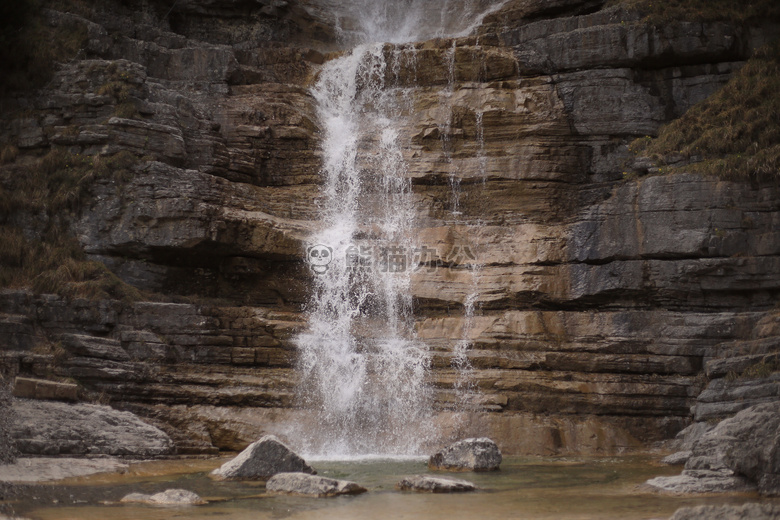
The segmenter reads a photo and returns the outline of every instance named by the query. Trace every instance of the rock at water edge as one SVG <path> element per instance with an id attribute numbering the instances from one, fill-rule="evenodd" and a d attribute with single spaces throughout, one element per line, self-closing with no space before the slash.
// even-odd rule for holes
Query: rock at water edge
<path id="1" fill-rule="evenodd" d="M 279 473 L 270 478 L 266 484 L 266 490 L 270 492 L 305 496 L 324 497 L 330 497 L 340 495 L 352 495 L 364 493 L 368 490 L 354 482 L 331 479 L 298 472 L 290 473 Z"/>
<path id="2" fill-rule="evenodd" d="M 315 470 L 308 465 L 305 460 L 295 453 L 275 436 L 267 435 L 250 445 L 236 457 L 211 473 L 212 477 L 219 480 L 267 480 L 277 473 L 298 472 L 309 474 L 316 474 Z"/>
<path id="3" fill-rule="evenodd" d="M 416 476 L 407 477 L 401 480 L 396 486 L 399 490 L 408 490 L 438 493 L 448 493 L 473 491 L 477 489 L 476 485 L 471 482 L 465 480 L 436 477 L 425 475 L 414 475 Z"/>
<path id="4" fill-rule="evenodd" d="M 488 438 L 469 438 L 457 442 L 444 448 L 429 459 L 428 467 L 432 470 L 457 471 L 491 471 L 498 470 L 502 460 L 501 452 L 495 442 Z"/>
<path id="5" fill-rule="evenodd" d="M 149 495 L 138 493 L 132 493 L 119 500 L 123 503 L 142 503 L 154 505 L 178 505 L 182 506 L 195 505 L 201 505 L 207 503 L 200 496 L 193 492 L 182 489 L 170 489 L 153 495 Z"/>
<path id="6" fill-rule="evenodd" d="M 158 428 L 144 422 L 136 415 L 130 412 L 116 410 L 108 406 L 79 403 L 72 404 L 63 402 L 22 399 L 13 399 L 13 409 L 16 419 L 12 427 L 12 435 L 20 452 L 24 454 L 39 455 L 102 455 L 129 456 L 145 458 L 171 454 L 174 450 L 174 445 L 168 435 Z"/>
<path id="7" fill-rule="evenodd" d="M 761 494 L 771 496 L 780 495 L 780 402 L 759 404 L 741 411 L 733 417 L 724 420 L 703 435 L 694 445 L 681 475 L 670 477 L 657 477 L 648 481 L 646 485 L 657 490 L 678 494 L 720 492 L 737 492 L 757 489 Z"/>
<path id="8" fill-rule="evenodd" d="M 692 451 L 688 450 L 689 451 L 680 451 L 669 455 L 665 457 L 660 461 L 662 464 L 673 465 L 684 465 L 690 457 L 692 455 Z"/>

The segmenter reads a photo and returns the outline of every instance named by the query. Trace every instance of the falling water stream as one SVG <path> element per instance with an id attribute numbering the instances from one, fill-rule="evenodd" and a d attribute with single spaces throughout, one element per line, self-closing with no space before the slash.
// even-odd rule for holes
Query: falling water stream
<path id="1" fill-rule="evenodd" d="M 438 36 L 458 36 L 470 33 L 488 13 L 498 9 L 504 1 L 452 0 L 433 2 L 426 0 L 355 0 L 330 4 L 345 41 L 354 47 L 324 65 L 312 90 L 322 134 L 323 180 L 319 230 L 309 238 L 308 258 L 315 274 L 307 309 L 308 329 L 297 337 L 304 406 L 316 413 L 316 427 L 302 433 L 298 443 L 309 456 L 339 458 L 372 455 L 415 455 L 431 434 L 432 391 L 426 381 L 431 358 L 427 346 L 414 336 L 410 283 L 416 255 L 424 245 L 415 241 L 411 184 L 403 152 L 411 137 L 400 131 L 410 110 L 411 88 L 397 83 L 400 67 L 415 68 L 415 52 L 408 43 Z M 448 54 L 454 67 L 454 46 Z"/>

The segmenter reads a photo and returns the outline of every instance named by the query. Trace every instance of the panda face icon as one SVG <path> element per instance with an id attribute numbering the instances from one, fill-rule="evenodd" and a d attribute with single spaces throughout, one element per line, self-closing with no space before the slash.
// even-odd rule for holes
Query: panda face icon
<path id="1" fill-rule="evenodd" d="M 322 274 L 326 272 L 330 263 L 332 262 L 332 248 L 321 244 L 318 244 L 307 248 L 307 260 L 313 271 L 318 274 Z"/>

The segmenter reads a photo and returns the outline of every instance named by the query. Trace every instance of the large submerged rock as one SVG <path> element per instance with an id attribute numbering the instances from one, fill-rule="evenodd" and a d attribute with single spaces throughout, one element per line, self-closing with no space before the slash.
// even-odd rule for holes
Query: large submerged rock
<path id="1" fill-rule="evenodd" d="M 676 511 L 670 520 L 772 520 L 780 518 L 780 505 L 772 503 L 749 503 L 738 506 L 732 505 L 712 505 L 681 508 Z"/>
<path id="2" fill-rule="evenodd" d="M 364 493 L 367 489 L 354 482 L 332 479 L 299 472 L 291 472 L 287 473 L 279 473 L 270 478 L 266 484 L 266 490 L 270 492 L 304 496 L 325 497 L 330 497 L 340 495 L 352 495 Z"/>
<path id="3" fill-rule="evenodd" d="M 433 470 L 456 471 L 491 471 L 498 470 L 502 460 L 501 452 L 495 442 L 488 438 L 469 438 L 457 442 L 444 448 L 429 459 L 428 467 Z"/>
<path id="4" fill-rule="evenodd" d="M 200 496 L 193 492 L 182 489 L 169 489 L 165 491 L 151 495 L 136 493 L 132 493 L 122 498 L 119 502 L 126 503 L 141 503 L 153 505 L 178 506 L 201 505 L 206 503 Z"/>
<path id="5" fill-rule="evenodd" d="M 45 455 L 61 455 L 65 454 L 80 455 L 116 455 L 140 457 L 144 458 L 170 454 L 174 451 L 173 443 L 166 433 L 156 427 L 146 423 L 133 413 L 115 410 L 108 406 L 88 404 L 71 404 L 60 402 L 19 399 L 13 399 L 13 409 L 16 419 L 12 427 L 12 435 L 20 452 L 24 454 Z"/>
<path id="6" fill-rule="evenodd" d="M 401 490 L 408 490 L 437 493 L 448 493 L 473 491 L 477 489 L 477 486 L 471 482 L 465 480 L 448 478 L 435 477 L 428 475 L 414 475 L 416 476 L 406 477 L 397 483 L 396 487 Z"/>
<path id="7" fill-rule="evenodd" d="M 275 436 L 267 435 L 250 445 L 236 457 L 210 473 L 212 477 L 218 480 L 266 480 L 279 473 L 293 473 L 316 474 L 315 470 L 308 465 L 305 460 L 295 453 Z"/>
<path id="8" fill-rule="evenodd" d="M 780 495 L 780 402 L 757 405 L 740 412 L 733 417 L 722 421 L 714 428 L 703 435 L 694 445 L 681 476 L 657 477 L 646 482 L 649 487 L 661 491 L 679 494 L 715 492 L 737 492 L 757 489 L 762 494 L 772 496 Z"/>

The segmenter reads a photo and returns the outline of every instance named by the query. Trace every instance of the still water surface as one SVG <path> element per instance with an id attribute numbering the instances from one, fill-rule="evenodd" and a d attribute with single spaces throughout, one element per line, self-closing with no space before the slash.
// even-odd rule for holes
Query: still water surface
<path id="1" fill-rule="evenodd" d="M 636 519 L 667 518 L 679 507 L 706 504 L 741 503 L 757 499 L 752 496 L 710 497 L 672 497 L 640 492 L 636 487 L 650 477 L 679 473 L 679 469 L 655 465 L 649 457 L 633 456 L 616 458 L 566 459 L 506 458 L 499 472 L 452 474 L 476 483 L 482 490 L 474 493 L 444 495 L 395 491 L 394 486 L 404 476 L 427 472 L 425 460 L 324 461 L 312 463 L 322 476 L 356 481 L 370 490 L 361 496 L 324 499 L 266 495 L 263 484 L 240 482 L 215 482 L 208 478 L 207 473 L 225 460 L 188 460 L 151 462 L 134 465 L 123 475 L 108 474 L 74 479 L 32 488 L 15 506 L 17 513 L 34 519 L 125 520 L 199 519 L 252 520 L 277 519 L 303 520 L 426 519 L 436 520 L 481 519 Z M 194 491 L 210 502 L 205 506 L 178 508 L 117 504 L 122 497 L 131 492 L 153 493 L 175 487 Z"/>

